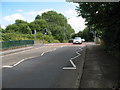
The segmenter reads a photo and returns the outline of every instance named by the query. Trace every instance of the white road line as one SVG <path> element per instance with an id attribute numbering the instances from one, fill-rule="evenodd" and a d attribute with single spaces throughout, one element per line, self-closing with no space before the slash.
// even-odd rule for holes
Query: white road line
<path id="1" fill-rule="evenodd" d="M 76 67 L 63 67 L 64 70 L 69 69 L 76 69 Z"/>
<path id="2" fill-rule="evenodd" d="M 28 59 L 34 58 L 38 56 L 33 56 L 35 57 L 30 57 L 23 59 L 11 66 L 3 66 L 1 67 L 5 68 L 3 67 L 10 68 L 14 67 L 18 65 L 24 61 Z M 49 52 L 57 50 L 56 49 L 56 48 L 54 50 L 46 51 L 48 52 L 43 52 L 41 55 L 42 57 L 45 53 Z"/>
<path id="3" fill-rule="evenodd" d="M 13 67 L 16 66 L 25 60 L 26 59 L 22 59 L 22 60 L 13 65 Z"/>
<path id="4" fill-rule="evenodd" d="M 44 52 L 40 55 L 42 56 L 46 53 Z"/>
<path id="5" fill-rule="evenodd" d="M 55 47 L 54 52 L 56 49 Z"/>
<path id="6" fill-rule="evenodd" d="M 4 67 L 11 68 L 14 66 L 2 66 L 4 69 Z"/>
<path id="7" fill-rule="evenodd" d="M 76 68 L 76 66 L 71 59 L 70 61 L 74 68 Z"/>
<path id="8" fill-rule="evenodd" d="M 78 49 L 82 51 L 84 49 L 80 48 Z"/>
<path id="9" fill-rule="evenodd" d="M 2 57 L 13 55 L 25 52 L 33 50 L 43 48 L 41 47 L 37 48 L 34 48 L 27 50 L 22 51 L 15 53 L 10 54 L 1 56 Z"/>
<path id="10" fill-rule="evenodd" d="M 77 69 L 76 65 L 74 64 L 72 60 L 80 56 L 81 54 L 80 55 L 79 51 L 76 52 L 78 55 L 74 57 L 69 60 L 73 67 L 63 67 L 63 69 Z M 81 49 L 81 48 L 80 47 L 80 49 Z"/>
<path id="11" fill-rule="evenodd" d="M 15 64 L 14 63 L 13 67 L 16 66 L 26 60 L 29 59 L 37 57 L 38 56 L 32 56 L 34 57 L 30 57 L 23 59 Z"/>
<path id="12" fill-rule="evenodd" d="M 42 56 L 46 53 L 53 51 L 57 50 L 56 49 L 55 47 L 53 50 L 50 50 L 42 53 L 41 56 Z"/>
<path id="13" fill-rule="evenodd" d="M 35 57 L 31 57 L 23 59 L 13 65 L 7 66 L 3 66 L 1 67 L 5 68 L 3 67 L 10 68 L 14 67 L 26 60 L 29 59 L 36 57 L 38 56 L 33 56 Z"/>

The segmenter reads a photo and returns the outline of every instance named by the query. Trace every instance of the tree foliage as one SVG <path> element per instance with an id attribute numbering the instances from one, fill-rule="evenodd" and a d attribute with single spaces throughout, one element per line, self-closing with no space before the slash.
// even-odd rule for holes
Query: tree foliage
<path id="1" fill-rule="evenodd" d="M 67 23 L 67 19 L 61 14 L 58 13 L 54 11 L 49 11 L 47 12 L 46 12 L 42 14 L 42 18 L 48 22 L 48 23 L 52 24 L 56 24 L 62 26 L 63 26 Z"/>
<path id="2" fill-rule="evenodd" d="M 93 41 L 93 37 L 94 38 L 92 33 L 89 31 L 89 27 L 87 27 L 82 31 L 80 31 L 72 36 L 72 38 L 79 37 L 86 39 L 84 40 L 87 41 Z"/>
<path id="3" fill-rule="evenodd" d="M 31 22 L 29 26 L 30 26 L 31 30 L 36 30 L 38 32 L 42 32 L 42 28 L 43 30 L 46 26 L 47 28 L 47 22 L 43 19 L 36 19 L 35 21 Z"/>
<path id="4" fill-rule="evenodd" d="M 16 20 L 14 24 L 8 25 L 5 30 L 6 33 L 16 33 L 27 34 L 31 34 L 32 32 L 30 27 L 29 29 L 29 23 L 26 22 L 22 20 Z"/>
<path id="5" fill-rule="evenodd" d="M 101 33 L 101 37 L 104 41 L 105 47 L 106 45 L 107 50 L 113 51 L 120 52 L 120 27 L 119 29 L 120 21 L 120 2 L 112 3 L 109 2 L 105 3 L 96 3 L 90 2 L 92 3 L 85 2 L 87 3 L 79 3 L 79 7 L 76 8 L 77 12 L 78 12 L 79 16 L 81 16 L 86 19 L 86 25 L 90 26 L 88 27 L 93 27 L 96 31 L 97 29 L 100 35 Z"/>
<path id="6" fill-rule="evenodd" d="M 38 14 L 35 18 L 35 20 L 37 19 L 41 19 L 43 18 L 39 15 Z"/>
<path id="7" fill-rule="evenodd" d="M 43 12 L 42 17 L 45 21 L 46 20 L 48 27 L 47 26 L 48 30 L 49 31 L 50 31 L 54 38 L 62 42 L 65 40 L 71 39 L 70 38 L 72 33 L 74 33 L 74 31 L 71 26 L 67 23 L 67 19 L 61 14 L 58 13 L 54 11 L 49 11 L 44 13 Z"/>
<path id="8" fill-rule="evenodd" d="M 45 28 L 47 29 L 47 31 L 48 35 L 44 36 L 45 37 L 48 39 L 47 42 L 51 42 L 50 39 L 54 38 L 57 41 L 55 42 L 60 42 L 58 41 L 63 42 L 66 38 L 66 40 L 70 38 L 71 37 L 71 33 L 74 33 L 74 31 L 71 26 L 67 23 L 67 20 L 65 16 L 61 14 L 54 11 L 50 11 L 43 13 L 41 16 L 39 15 L 36 16 L 34 21 L 29 23 L 25 21 L 21 20 L 16 20 L 14 24 L 8 25 L 6 29 L 5 28 L 5 33 L 26 34 L 35 34 L 33 33 L 35 29 L 37 33 L 42 33 Z M 10 37 L 7 39 L 7 38 L 5 39 L 5 36 L 11 35 L 9 34 L 5 34 L 4 36 L 4 40 L 12 40 L 13 40 L 13 36 L 11 39 Z M 40 39 L 38 36 L 36 37 Z M 41 35 L 40 35 L 41 37 L 43 36 Z M 49 36 L 49 39 L 48 38 Z"/>

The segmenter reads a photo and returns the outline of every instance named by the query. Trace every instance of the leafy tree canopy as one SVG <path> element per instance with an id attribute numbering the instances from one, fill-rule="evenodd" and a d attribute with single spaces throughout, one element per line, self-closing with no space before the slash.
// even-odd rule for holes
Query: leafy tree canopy
<path id="1" fill-rule="evenodd" d="M 74 33 L 74 29 L 71 28 L 73 27 L 69 26 L 71 25 L 67 23 L 67 20 L 65 16 L 61 14 L 54 11 L 50 11 L 43 13 L 41 16 L 39 15 L 36 16 L 34 21 L 30 23 L 27 22 L 22 20 L 15 20 L 15 23 L 7 26 L 7 28 L 5 30 L 6 33 L 12 33 L 27 34 L 33 34 L 33 31 L 36 30 L 38 34 L 39 33 L 42 33 L 42 30 L 46 28 L 47 30 L 47 32 L 50 37 L 53 36 L 55 40 L 58 40 L 62 42 L 65 40 L 69 40 L 67 39 L 71 38 L 71 34 Z"/>
<path id="2" fill-rule="evenodd" d="M 120 21 L 120 2 L 116 2 L 112 3 L 113 2 L 100 3 L 90 2 L 92 3 L 85 2 L 87 3 L 79 3 L 79 5 L 76 9 L 80 17 L 81 15 L 86 21 L 86 25 L 88 25 L 88 26 L 93 28 L 99 33 L 97 34 L 101 34 L 101 38 L 103 39 L 104 43 L 105 46 L 107 50 L 118 52 L 120 53 L 120 27 L 119 29 Z"/>

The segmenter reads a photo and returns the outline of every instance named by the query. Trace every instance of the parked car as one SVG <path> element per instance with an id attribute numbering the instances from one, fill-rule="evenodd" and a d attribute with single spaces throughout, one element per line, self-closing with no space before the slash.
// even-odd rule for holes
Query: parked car
<path id="1" fill-rule="evenodd" d="M 82 44 L 82 40 L 81 37 L 75 37 L 74 41 L 73 39 L 73 44 Z"/>
<path id="2" fill-rule="evenodd" d="M 73 40 L 75 39 L 69 39 L 69 43 L 73 43 Z"/>

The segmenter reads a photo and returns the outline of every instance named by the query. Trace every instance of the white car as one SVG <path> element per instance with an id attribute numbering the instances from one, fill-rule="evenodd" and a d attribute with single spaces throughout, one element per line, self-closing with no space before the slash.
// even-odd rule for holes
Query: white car
<path id="1" fill-rule="evenodd" d="M 73 39 L 73 44 L 82 44 L 82 40 L 81 37 L 75 37 L 74 41 Z"/>
<path id="2" fill-rule="evenodd" d="M 85 39 L 82 39 L 82 42 L 85 42 Z"/>

